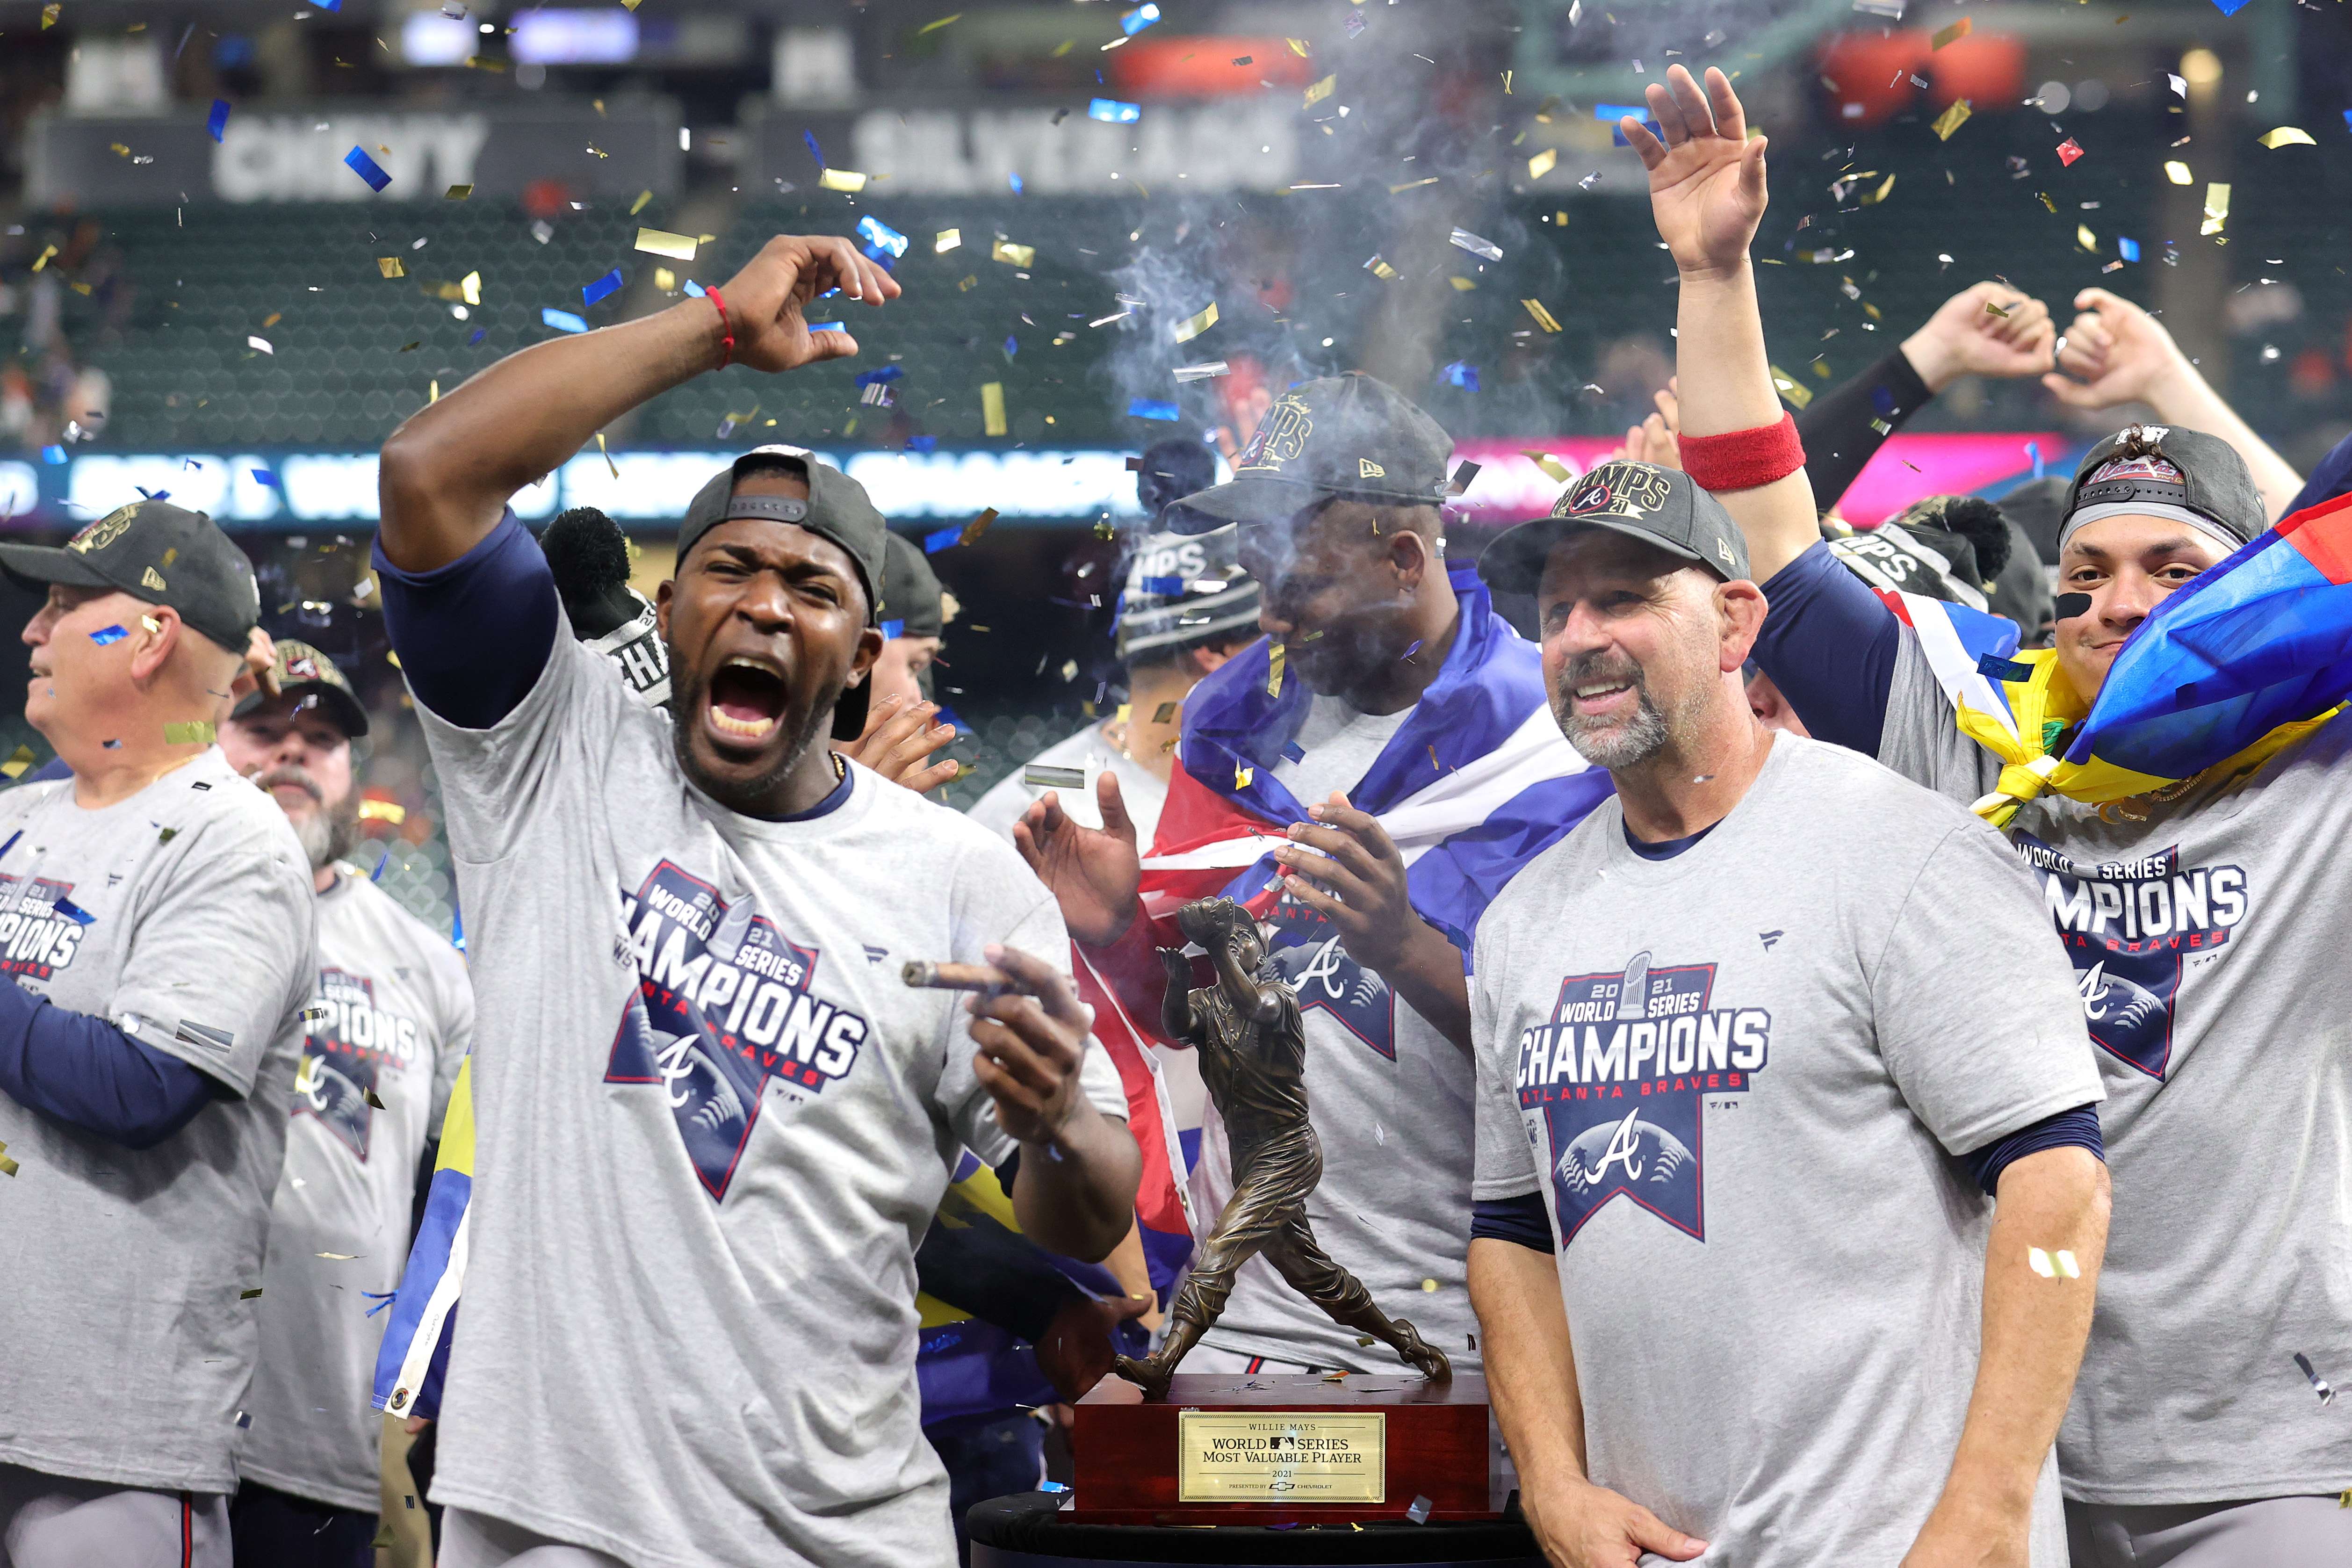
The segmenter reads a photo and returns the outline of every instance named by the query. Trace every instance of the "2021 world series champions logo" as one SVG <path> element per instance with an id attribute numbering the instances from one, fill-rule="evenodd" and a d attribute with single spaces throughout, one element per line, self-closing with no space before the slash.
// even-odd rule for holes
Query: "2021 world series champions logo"
<path id="1" fill-rule="evenodd" d="M 1716 963 L 1657 966 L 1645 951 L 1621 971 L 1564 977 L 1549 1022 L 1521 1031 L 1515 1086 L 1533 1144 L 1555 1152 L 1549 1173 L 1563 1249 L 1602 1205 L 1618 1194 L 1704 1242 L 1704 1094 L 1747 1091 L 1769 1058 L 1770 1016 L 1765 1009 L 1712 1006 Z"/>

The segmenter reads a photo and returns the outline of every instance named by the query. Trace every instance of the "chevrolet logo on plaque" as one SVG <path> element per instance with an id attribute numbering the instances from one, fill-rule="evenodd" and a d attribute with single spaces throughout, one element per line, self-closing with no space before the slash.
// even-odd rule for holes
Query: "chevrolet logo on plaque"
<path id="1" fill-rule="evenodd" d="M 1312 1503 L 1384 1503 L 1386 1413 L 1246 1413 L 1186 1410 L 1179 1414 L 1178 1497 L 1181 1502 L 1279 1501 Z"/>

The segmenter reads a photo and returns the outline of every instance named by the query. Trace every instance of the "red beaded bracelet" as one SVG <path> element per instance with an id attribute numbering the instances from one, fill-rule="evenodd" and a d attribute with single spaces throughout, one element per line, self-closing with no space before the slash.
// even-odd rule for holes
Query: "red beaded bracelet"
<path id="1" fill-rule="evenodd" d="M 1778 424 L 1701 437 L 1684 433 L 1677 438 L 1682 468 L 1698 487 L 1712 492 L 1754 489 L 1785 477 L 1804 466 L 1804 454 L 1792 416 L 1785 413 Z"/>
<path id="2" fill-rule="evenodd" d="M 712 302 L 718 310 L 722 331 L 722 353 L 717 368 L 725 368 L 731 361 L 735 347 L 735 341 L 728 310 L 719 288 L 709 287 L 704 289 L 705 296 Z"/>

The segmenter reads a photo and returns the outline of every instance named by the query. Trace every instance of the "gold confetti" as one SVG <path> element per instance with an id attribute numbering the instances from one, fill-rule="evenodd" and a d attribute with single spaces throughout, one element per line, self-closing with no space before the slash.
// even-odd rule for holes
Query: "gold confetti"
<path id="1" fill-rule="evenodd" d="M 1536 449 L 1523 449 L 1522 455 L 1529 458 L 1540 470 L 1556 482 L 1565 484 L 1573 477 L 1566 468 L 1552 454 Z"/>
<path id="2" fill-rule="evenodd" d="M 1008 433 L 1004 405 L 1003 389 L 1002 383 L 992 382 L 982 385 L 981 395 L 984 433 L 991 437 L 1003 437 Z"/>
<path id="3" fill-rule="evenodd" d="M 634 12 L 641 2 L 641 0 L 622 0 L 625 9 Z M 599 110 L 602 111 L 601 100 L 599 100 Z"/>
<path id="4" fill-rule="evenodd" d="M 916 37 L 920 37 L 946 26 L 960 19 L 961 13 L 957 13 L 928 23 L 917 30 Z"/>
<path id="5" fill-rule="evenodd" d="M 363 1101 L 372 1108 L 379 1110 L 388 1109 L 372 1088 L 362 1089 Z"/>
<path id="6" fill-rule="evenodd" d="M 950 228 L 936 232 L 934 245 L 935 255 L 961 247 L 961 238 L 960 228 Z"/>
<path id="7" fill-rule="evenodd" d="M 1935 33 L 1931 40 L 1931 50 L 1937 50 L 1970 34 L 1972 30 L 1973 21 L 1971 17 L 1963 17 Z"/>
<path id="8" fill-rule="evenodd" d="M 2281 126 L 2267 132 L 2258 139 L 2262 145 L 2271 151 L 2285 145 L 2315 145 L 2314 139 L 2309 133 L 2294 126 Z"/>
<path id="9" fill-rule="evenodd" d="M 127 158 L 131 156 L 131 151 L 127 145 L 120 142 L 110 143 L 110 150 L 116 153 L 119 156 Z"/>
<path id="10" fill-rule="evenodd" d="M 2049 212 L 2055 214 L 2057 210 L 2054 201 L 2046 192 L 2036 191 L 2035 195 Z"/>
<path id="11" fill-rule="evenodd" d="M 992 246 L 992 259 L 1023 268 L 1032 268 L 1034 264 L 1034 247 L 999 240 Z"/>
<path id="12" fill-rule="evenodd" d="M 1440 176 L 1431 176 L 1420 180 L 1393 184 L 1389 187 L 1390 194 L 1393 195 L 1439 183 Z"/>
<path id="13" fill-rule="evenodd" d="M 1463 276 L 1455 275 L 1449 277 L 1449 281 L 1456 291 L 1471 291 L 1475 289 L 1477 286 L 1474 280 Z"/>
<path id="14" fill-rule="evenodd" d="M 46 247 L 28 269 L 31 273 L 37 273 L 43 270 L 48 260 L 58 254 L 58 247 L 54 244 L 50 244 Z"/>
<path id="15" fill-rule="evenodd" d="M 2163 167 L 2168 179 L 2173 184 L 2185 186 L 2193 184 L 2193 174 L 2186 163 L 2179 161 L 2167 161 Z"/>
<path id="16" fill-rule="evenodd" d="M 470 305 L 479 304 L 481 279 L 478 270 L 468 273 L 458 285 L 462 301 Z"/>
<path id="17" fill-rule="evenodd" d="M 1550 172 L 1558 163 L 1558 152 L 1553 149 L 1546 149 L 1528 160 L 1528 175 L 1531 180 L 1538 180 Z"/>
<path id="18" fill-rule="evenodd" d="M 314 1254 L 317 1258 L 329 1260 L 342 1261 L 357 1260 L 359 1255 L 354 1255 L 331 1251 L 320 1251 Z"/>
<path id="19" fill-rule="evenodd" d="M 1309 53 L 1309 47 L 1307 40 L 1296 37 L 1286 37 L 1285 41 L 1294 54 L 1301 58 L 1307 58 Z"/>
<path id="20" fill-rule="evenodd" d="M 2078 225 L 2077 235 L 2077 242 L 2084 248 L 2095 252 L 2098 249 L 2095 234 L 2085 225 Z"/>
<path id="21" fill-rule="evenodd" d="M 362 799 L 358 814 L 361 820 L 381 820 L 395 826 L 403 824 L 405 818 L 405 808 L 396 802 L 376 799 Z"/>
<path id="22" fill-rule="evenodd" d="M 1557 333 L 1561 330 L 1559 322 L 1538 300 L 1526 299 L 1521 302 L 1541 329 L 1548 333 Z"/>
<path id="23" fill-rule="evenodd" d="M 600 453 L 606 460 L 611 476 L 616 482 L 619 478 L 617 466 L 611 458 L 604 432 L 598 432 L 596 438 Z"/>
<path id="24" fill-rule="evenodd" d="M 1400 275 L 1396 269 L 1376 254 L 1367 264 L 1368 268 L 1377 277 L 1384 280 L 1395 280 Z"/>
<path id="25" fill-rule="evenodd" d="M 640 195 L 633 203 L 628 212 L 628 216 L 633 217 L 638 215 L 651 200 L 653 193 L 648 188 L 641 191 Z"/>
<path id="26" fill-rule="evenodd" d="M 36 753 L 28 744 L 21 744 L 5 763 L 0 763 L 0 775 L 12 780 L 19 778 L 31 768 L 35 761 Z"/>
<path id="27" fill-rule="evenodd" d="M 212 744 L 215 735 L 215 725 L 211 721 L 168 722 L 163 727 L 166 744 Z"/>
<path id="28" fill-rule="evenodd" d="M 239 1300 L 249 1300 L 257 1299 L 263 1295 L 263 1289 L 257 1287 L 240 1290 Z"/>
<path id="29" fill-rule="evenodd" d="M 1421 1289 L 1426 1293 L 1434 1293 L 1439 1288 L 1438 1282 L 1433 1278 L 1425 1278 L 1421 1284 Z"/>
<path id="30" fill-rule="evenodd" d="M 1235 786 L 1236 790 L 1247 788 L 1254 778 L 1254 769 L 1245 765 L 1237 764 L 1235 768 Z"/>
<path id="31" fill-rule="evenodd" d="M 55 25 L 59 18 L 61 11 L 61 5 L 54 0 L 44 5 L 41 12 L 41 30 L 47 30 Z"/>
<path id="32" fill-rule="evenodd" d="M 821 173 L 820 184 L 824 189 L 848 193 L 863 191 L 869 178 L 865 173 L 827 168 Z"/>
<path id="33" fill-rule="evenodd" d="M 1813 395 L 1810 390 L 1789 375 L 1778 366 L 1769 366 L 1769 374 L 1776 390 L 1794 409 L 1801 411 L 1808 405 Z"/>
<path id="34" fill-rule="evenodd" d="M 2200 236 L 2220 235 L 2224 227 L 2231 205 L 2231 185 L 2227 183 L 2209 183 L 2204 203 L 2203 217 L 2200 231 Z"/>
<path id="35" fill-rule="evenodd" d="M 1173 340 L 1179 343 L 1190 341 L 1214 325 L 1220 320 L 1216 301 L 1213 300 L 1197 313 L 1173 326 Z"/>
<path id="36" fill-rule="evenodd" d="M 1332 94 L 1336 89 L 1336 74 L 1317 80 L 1306 89 L 1303 107 L 1310 107 Z"/>
<path id="37" fill-rule="evenodd" d="M 960 291 L 968 291 L 977 285 L 977 275 L 968 275 L 958 282 L 957 286 Z"/>
<path id="38" fill-rule="evenodd" d="M 997 509 L 992 507 L 983 510 L 981 514 L 966 526 L 959 536 L 958 543 L 966 546 L 977 543 L 985 533 L 988 528 L 1000 515 Z"/>
<path id="39" fill-rule="evenodd" d="M 635 245 L 635 250 L 690 262 L 695 258 L 698 244 L 696 237 L 647 227 L 639 227 Z"/>
<path id="40" fill-rule="evenodd" d="M 444 199 L 462 201 L 469 198 L 475 187 L 469 183 L 465 184 L 454 184 L 448 186 Z"/>
<path id="41" fill-rule="evenodd" d="M 1884 200 L 1891 191 L 1896 180 L 1896 174 L 1889 174 L 1874 192 L 1861 195 L 1858 199 L 1858 204 L 1863 205 L 1874 205 Z"/>
<path id="42" fill-rule="evenodd" d="M 1180 710 L 1180 703 L 1173 701 L 1164 701 L 1155 710 L 1152 721 L 1156 724 L 1164 725 L 1174 721 Z"/>
<path id="43" fill-rule="evenodd" d="M 1940 140 L 1948 141 L 1954 132 L 1972 116 L 1971 100 L 1958 98 L 1932 122 L 1932 128 Z"/>
<path id="44" fill-rule="evenodd" d="M 381 276 L 387 279 L 398 279 L 405 277 L 404 266 L 401 257 L 383 257 L 376 258 Z"/>
<path id="45" fill-rule="evenodd" d="M 18 1173 L 19 1166 L 16 1161 L 6 1156 L 5 1152 L 6 1146 L 5 1142 L 0 1142 L 0 1173 L 12 1177 Z"/>
<path id="46" fill-rule="evenodd" d="M 1279 697 L 1283 684 L 1285 667 L 1285 646 L 1279 642 L 1271 643 L 1269 653 L 1269 670 L 1266 688 L 1268 697 Z"/>
<path id="47" fill-rule="evenodd" d="M 657 268 L 654 275 L 655 287 L 657 290 L 666 292 L 674 290 L 677 286 L 676 275 L 671 269 L 665 268 Z"/>

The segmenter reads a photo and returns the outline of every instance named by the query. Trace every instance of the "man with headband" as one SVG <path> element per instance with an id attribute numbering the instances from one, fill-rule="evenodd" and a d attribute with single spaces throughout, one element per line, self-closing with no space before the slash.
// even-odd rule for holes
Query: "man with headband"
<path id="1" fill-rule="evenodd" d="M 2091 1336 L 2058 1447 L 2075 1568 L 2159 1562 L 2194 1568 L 2352 1561 L 2352 1517 L 2336 1495 L 2352 1485 L 2352 1432 L 2326 1403 L 2352 1365 L 2352 1264 L 2343 1244 L 2342 1193 L 2352 1181 L 2352 1067 L 2336 1022 L 2352 1009 L 2352 978 L 2332 937 L 2352 910 L 2328 847 L 2352 835 L 2352 718 L 2284 727 L 2197 774 L 2126 797 L 2074 798 L 2061 783 L 2014 808 L 2010 841 L 2042 883 L 2047 910 L 2071 958 L 2107 1096 L 2100 1117 L 2115 1191 L 2111 1234 Z M 2047 768 L 2105 683 L 2120 648 L 2159 605 L 2265 530 L 2267 510 L 2243 458 L 2217 436 L 2166 426 L 2133 426 L 2096 444 L 2077 469 L 2060 528 L 2055 648 L 1990 655 L 1963 647 L 1951 611 L 1905 600 L 1903 616 L 1836 563 L 1804 509 L 1753 506 L 1750 499 L 1805 480 L 1780 435 L 1746 248 L 1762 212 L 1760 183 L 1751 209 L 1717 214 L 1735 270 L 1685 261 L 1680 343 L 1684 464 L 1739 517 L 1770 612 L 1754 652 L 1815 736 L 1846 744 L 1964 805 L 1996 795 L 2007 767 Z M 1954 692 L 1998 679 L 2020 721 L 2008 756 L 1962 729 Z M 1691 142 L 1734 161 L 1738 142 L 1701 125 Z"/>
<path id="2" fill-rule="evenodd" d="M 684 509 L 677 576 L 656 599 L 671 670 L 673 722 L 632 697 L 606 659 L 570 638 L 544 560 L 505 503 L 627 409 L 732 360 L 772 373 L 856 353 L 845 331 L 810 332 L 803 307 L 832 289 L 877 306 L 899 289 L 845 239 L 778 237 L 720 289 L 621 326 L 541 343 L 502 361 L 405 423 L 385 446 L 376 563 L 391 630 L 440 773 L 473 950 L 480 1037 L 499 1042 L 476 1063 L 481 1182 L 473 1195 L 464 1318 L 446 1371 L 434 1497 L 447 1507 L 440 1561 L 449 1568 L 701 1562 L 950 1564 L 944 1475 L 918 1426 L 914 1249 L 963 1146 L 1013 1173 L 1012 1201 L 1026 1232 L 1065 1253 L 1099 1258 L 1129 1227 L 1137 1161 L 1116 1079 L 1057 965 L 1067 940 L 1050 897 L 994 839 L 827 749 L 863 729 L 866 677 L 878 651 L 884 523 L 859 486 L 799 447 L 764 447 L 725 465 Z M 1020 987 L 953 1003 L 898 978 L 908 959 L 940 960 Z"/>

